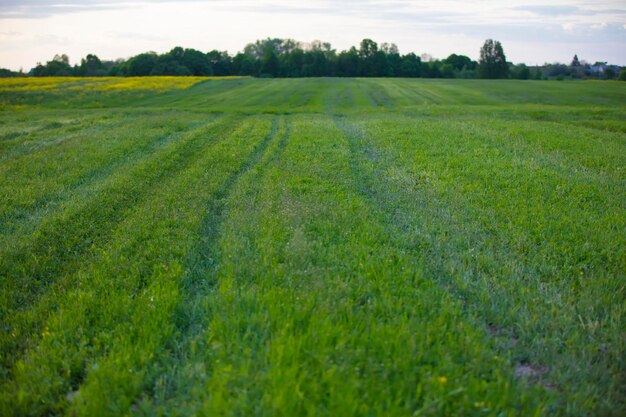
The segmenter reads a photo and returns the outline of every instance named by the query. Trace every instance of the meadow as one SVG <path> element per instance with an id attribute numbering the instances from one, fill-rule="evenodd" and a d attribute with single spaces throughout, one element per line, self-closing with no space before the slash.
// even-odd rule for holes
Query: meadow
<path id="1" fill-rule="evenodd" d="M 626 414 L 625 297 L 626 271 L 626 83 L 497 80 L 167 78 L 0 79 L 0 416 L 153 416 L 618 416 Z"/>

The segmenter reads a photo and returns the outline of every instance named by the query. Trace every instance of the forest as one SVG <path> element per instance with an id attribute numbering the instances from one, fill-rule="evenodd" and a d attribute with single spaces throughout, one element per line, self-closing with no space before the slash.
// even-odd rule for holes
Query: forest
<path id="1" fill-rule="evenodd" d="M 569 65 L 557 63 L 531 67 L 524 64 L 508 63 L 501 42 L 487 39 L 480 49 L 480 57 L 477 62 L 467 56 L 453 53 L 444 59 L 436 59 L 427 54 L 417 55 L 412 52 L 401 54 L 394 43 L 378 43 L 370 39 L 363 39 L 359 45 L 339 52 L 327 42 L 316 41 L 305 43 L 290 39 L 268 38 L 248 44 L 239 54 L 231 55 L 226 51 L 212 50 L 206 53 L 195 49 L 177 46 L 165 53 L 145 52 L 126 59 L 102 60 L 95 54 L 89 54 L 73 67 L 67 54 L 58 54 L 44 64 L 40 63 L 27 73 L 0 69 L 0 77 L 21 76 L 154 76 L 159 75 L 182 76 L 249 76 L 265 78 L 332 77 L 391 77 L 420 78 L 448 78 L 579 79 L 590 78 L 626 80 L 626 72 L 619 67 L 602 62 L 591 64 L 581 61 L 575 56 Z"/>

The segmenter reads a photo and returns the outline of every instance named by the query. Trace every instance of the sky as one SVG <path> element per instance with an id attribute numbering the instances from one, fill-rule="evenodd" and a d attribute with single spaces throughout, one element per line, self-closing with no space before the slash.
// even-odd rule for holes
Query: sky
<path id="1" fill-rule="evenodd" d="M 436 58 L 444 58 L 453 53 L 462 54 L 477 60 L 480 48 L 485 39 L 492 38 L 501 42 L 508 60 L 515 63 L 539 64 L 557 62 L 569 63 L 574 55 L 589 62 L 606 61 L 612 64 L 626 65 L 626 0 L 567 1 L 551 0 L 389 0 L 312 0 L 302 1 L 270 0 L 159 0 L 155 1 L 129 0 L 0 0 L 0 67 L 27 71 L 40 62 L 51 60 L 55 54 L 67 53 L 73 65 L 90 52 L 104 59 L 126 58 L 145 51 L 165 52 L 177 45 L 206 52 L 213 49 L 226 50 L 233 54 L 242 50 L 246 44 L 267 37 L 290 38 L 305 42 L 320 40 L 328 42 L 339 51 L 358 45 L 363 38 L 396 44 L 401 53 L 428 54 Z"/>

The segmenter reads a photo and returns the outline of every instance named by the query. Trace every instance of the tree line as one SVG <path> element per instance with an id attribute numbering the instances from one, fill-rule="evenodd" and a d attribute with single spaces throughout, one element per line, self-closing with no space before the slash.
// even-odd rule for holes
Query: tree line
<path id="1" fill-rule="evenodd" d="M 125 60 L 121 59 L 113 61 L 100 60 L 95 54 L 89 54 L 78 64 L 71 67 L 67 54 L 57 55 L 45 64 L 40 63 L 27 74 L 34 77 L 52 76 L 145 76 L 162 75 L 185 76 L 226 76 L 281 77 L 411 77 L 434 78 L 500 78 L 535 79 L 548 78 L 545 67 L 531 68 L 523 64 L 514 65 L 507 61 L 501 43 L 491 39 L 486 40 L 481 48 L 479 61 L 474 61 L 467 56 L 452 54 L 444 59 L 434 59 L 426 54 L 419 56 L 413 53 L 400 54 L 395 44 L 384 43 L 380 44 L 370 39 L 363 39 L 358 46 L 339 52 L 332 48 L 330 43 L 316 41 L 306 44 L 291 39 L 269 38 L 246 45 L 243 51 L 231 56 L 228 52 L 215 50 L 205 53 L 195 49 L 176 47 L 162 55 L 152 52 L 142 53 Z M 0 76 L 26 75 L 0 69 Z"/>

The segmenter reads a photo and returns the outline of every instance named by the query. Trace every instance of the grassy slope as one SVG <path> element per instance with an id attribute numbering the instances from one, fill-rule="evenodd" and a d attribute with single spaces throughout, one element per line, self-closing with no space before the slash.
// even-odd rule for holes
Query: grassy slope
<path id="1" fill-rule="evenodd" d="M 610 82 L 549 82 L 350 79 L 259 80 L 251 79 L 206 80 L 197 84 L 168 80 L 119 86 L 118 80 L 53 80 L 44 87 L 0 84 L 0 231 L 0 415 L 96 414 L 239 415 L 621 415 L 625 410 L 624 315 L 626 196 L 626 86 Z"/>

